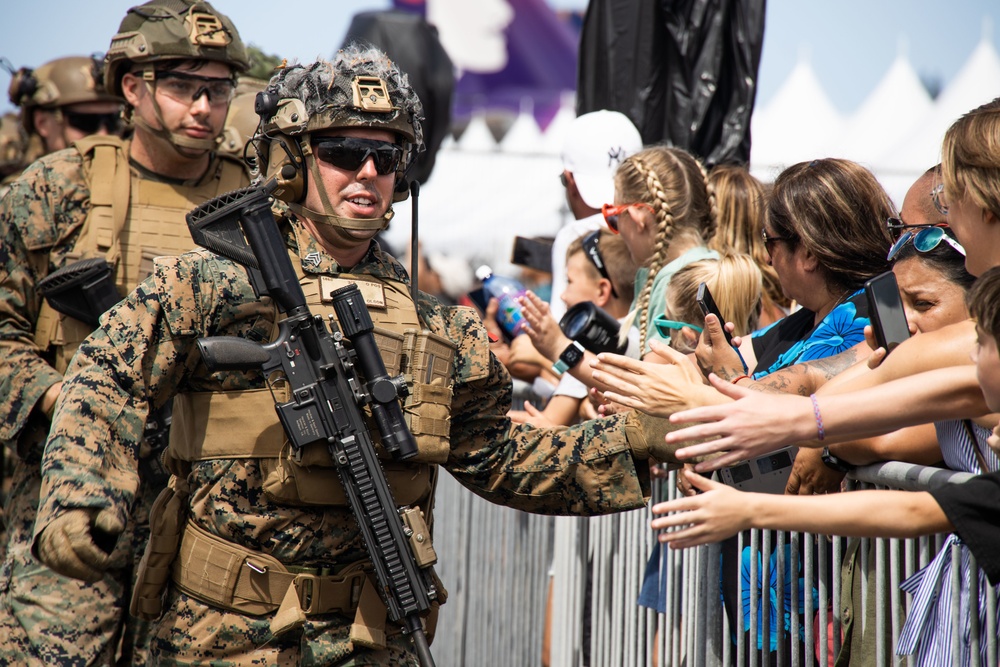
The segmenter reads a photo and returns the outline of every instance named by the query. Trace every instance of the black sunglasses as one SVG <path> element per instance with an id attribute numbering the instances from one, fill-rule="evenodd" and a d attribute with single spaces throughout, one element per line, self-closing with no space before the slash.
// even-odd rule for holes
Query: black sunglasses
<path id="1" fill-rule="evenodd" d="M 773 255 L 772 247 L 775 242 L 780 241 L 791 243 L 796 240 L 794 237 L 770 236 L 763 228 L 761 232 L 762 241 L 766 251 L 769 256 Z"/>
<path id="2" fill-rule="evenodd" d="M 378 175 L 386 175 L 396 171 L 402 158 L 402 147 L 389 142 L 351 137 L 318 137 L 313 139 L 313 150 L 317 159 L 342 169 L 354 171 L 359 170 L 370 156 L 373 160 Z"/>
<path id="3" fill-rule="evenodd" d="M 115 134 L 119 133 L 121 126 L 121 119 L 119 113 L 84 113 L 74 112 L 63 110 L 63 117 L 67 125 L 81 132 L 89 134 L 93 134 L 99 131 L 102 127 L 110 134 Z"/>
<path id="4" fill-rule="evenodd" d="M 584 252 L 597 269 L 602 277 L 608 280 L 611 287 L 611 292 L 614 297 L 618 299 L 618 295 L 615 289 L 614 284 L 609 275 L 602 256 L 599 250 L 599 244 L 600 230 L 595 230 L 587 235 L 583 240 L 582 245 Z"/>

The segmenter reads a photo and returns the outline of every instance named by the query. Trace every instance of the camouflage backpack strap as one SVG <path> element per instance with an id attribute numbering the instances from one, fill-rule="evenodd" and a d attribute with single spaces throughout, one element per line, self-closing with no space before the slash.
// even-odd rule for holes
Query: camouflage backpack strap
<path id="1" fill-rule="evenodd" d="M 128 160 L 128 143 L 116 137 L 93 135 L 80 140 L 75 144 L 84 159 L 84 170 L 91 196 L 91 208 L 84 225 L 77 245 L 84 257 L 103 253 L 110 263 L 117 265 L 121 252 L 118 241 L 128 215 L 131 186 L 131 172 Z"/>

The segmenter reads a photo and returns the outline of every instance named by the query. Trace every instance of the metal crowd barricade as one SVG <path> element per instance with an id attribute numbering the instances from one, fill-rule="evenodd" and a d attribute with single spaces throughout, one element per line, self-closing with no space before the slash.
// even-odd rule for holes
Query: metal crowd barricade
<path id="1" fill-rule="evenodd" d="M 435 541 L 442 560 L 438 570 L 451 596 L 442 611 L 432 650 L 440 667 L 465 665 L 542 666 L 546 610 L 551 603 L 551 634 L 547 665 L 554 667 L 708 666 L 727 665 L 811 667 L 833 665 L 840 650 L 840 635 L 850 617 L 866 640 L 864 665 L 917 665 L 915 657 L 894 655 L 910 601 L 899 585 L 935 557 L 946 537 L 859 540 L 773 531 L 751 531 L 737 539 L 736 553 L 748 545 L 760 558 L 749 558 L 746 581 L 739 579 L 737 604 L 746 611 L 749 629 L 760 626 L 765 638 L 776 621 L 786 636 L 800 639 L 758 644 L 753 632 L 732 631 L 720 595 L 720 545 L 661 551 L 666 610 L 663 614 L 636 605 L 645 565 L 654 544 L 648 509 L 595 518 L 533 516 L 493 505 L 465 491 L 445 473 L 439 484 L 435 513 Z M 890 488 L 920 490 L 966 479 L 969 474 L 894 462 L 856 469 L 848 484 L 853 488 Z M 996 589 L 987 590 L 986 637 L 972 631 L 973 665 L 979 665 L 977 645 L 986 642 L 986 665 L 997 665 Z M 841 591 L 853 581 L 841 579 L 841 565 L 854 554 L 853 608 L 842 607 Z M 654 486 L 654 498 L 676 497 L 674 474 Z M 958 632 L 953 632 L 952 654 L 947 663 L 958 665 Z M 782 599 L 791 602 L 787 620 L 773 605 Z M 969 615 L 976 618 L 979 596 L 973 587 Z M 950 586 L 959 586 L 956 546 Z M 953 624 L 963 617 L 957 606 L 952 610 Z M 793 576 L 800 562 L 801 576 Z"/>

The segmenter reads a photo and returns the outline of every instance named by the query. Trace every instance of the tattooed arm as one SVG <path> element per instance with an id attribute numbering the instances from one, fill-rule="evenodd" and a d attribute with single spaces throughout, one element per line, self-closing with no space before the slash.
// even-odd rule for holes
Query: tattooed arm
<path id="1" fill-rule="evenodd" d="M 776 393 L 790 393 L 808 397 L 834 377 L 840 375 L 854 377 L 869 370 L 864 362 L 871 353 L 871 349 L 864 342 L 859 344 L 837 355 L 796 364 L 772 373 L 752 383 L 741 381 L 742 385 L 757 390 Z"/>

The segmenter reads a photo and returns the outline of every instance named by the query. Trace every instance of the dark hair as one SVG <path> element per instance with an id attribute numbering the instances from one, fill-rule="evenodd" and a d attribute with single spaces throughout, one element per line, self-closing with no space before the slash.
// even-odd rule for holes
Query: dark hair
<path id="1" fill-rule="evenodd" d="M 930 250 L 922 252 L 917 250 L 911 241 L 901 248 L 894 259 L 894 265 L 909 259 L 916 258 L 944 276 L 946 280 L 959 286 L 967 292 L 975 281 L 975 277 L 968 272 L 965 267 L 965 257 L 958 252 L 948 243 L 941 243 Z M 954 239 L 954 235 L 947 231 L 945 233 Z"/>
<path id="2" fill-rule="evenodd" d="M 967 295 L 967 303 L 971 317 L 975 320 L 982 331 L 1000 342 L 1000 267 L 993 267 L 982 274 L 974 284 Z"/>
<path id="3" fill-rule="evenodd" d="M 816 257 L 829 285 L 841 289 L 859 289 L 866 280 L 889 269 L 886 253 L 892 242 L 885 223 L 887 218 L 896 216 L 894 205 L 875 177 L 868 169 L 848 160 L 829 158 L 799 163 L 784 170 L 777 178 L 768 201 L 767 220 L 776 236 L 789 238 L 795 244 L 800 243 Z"/>

